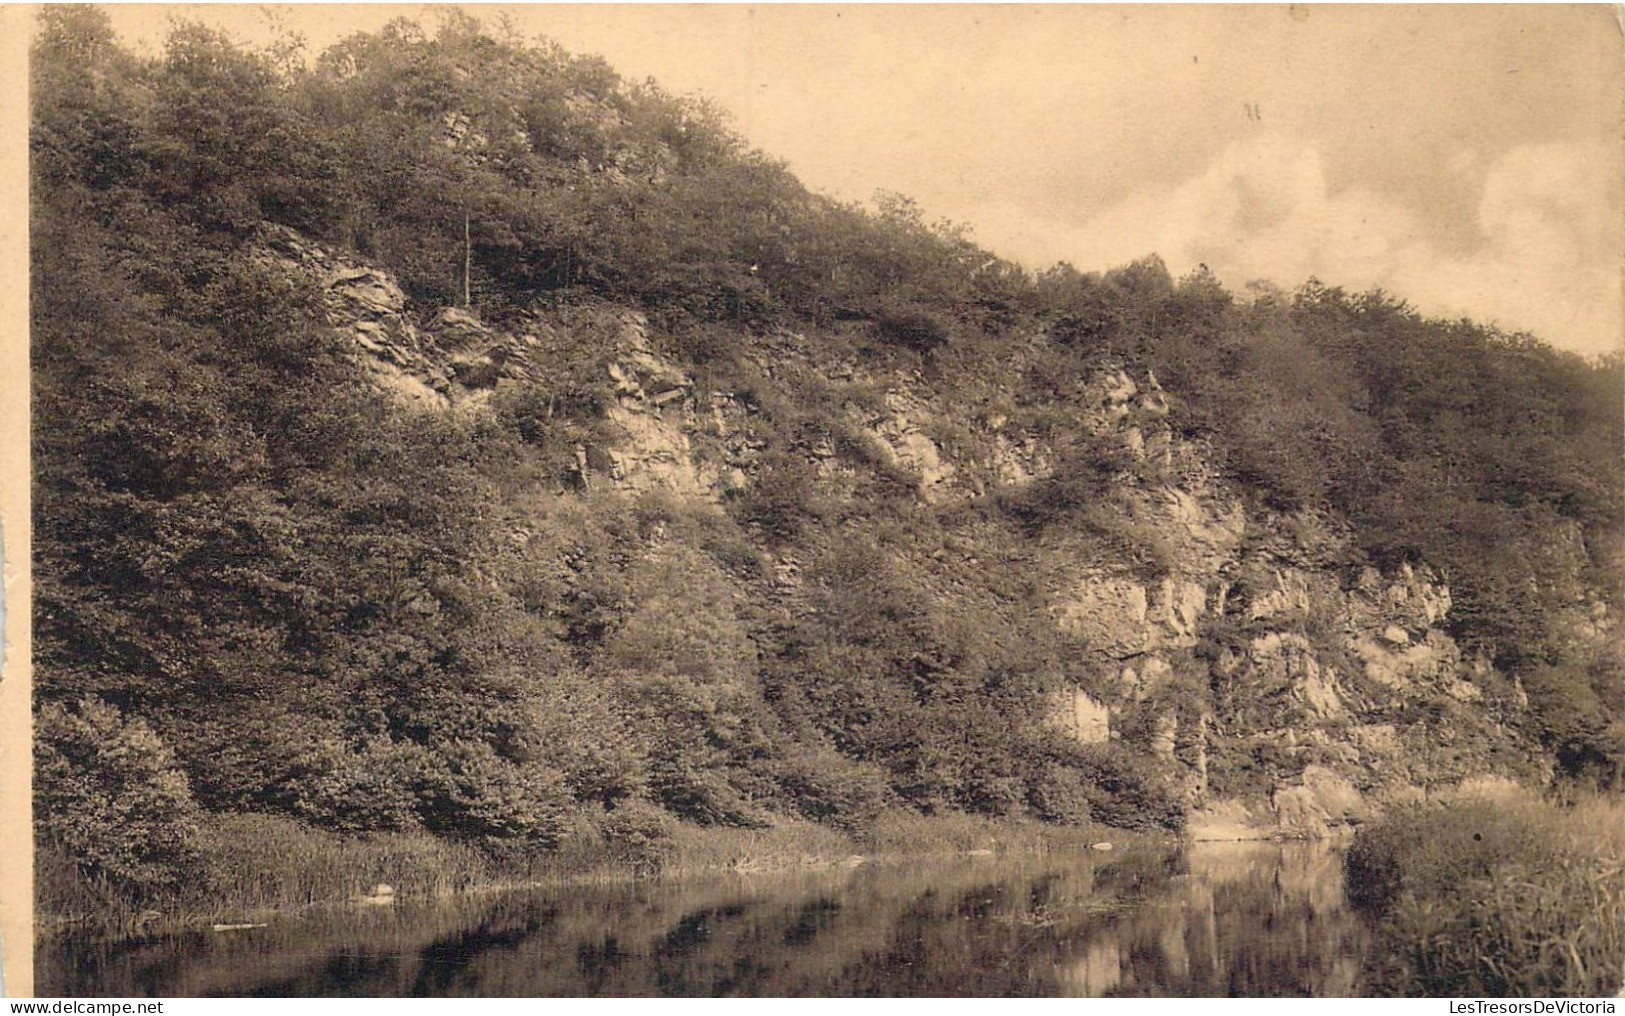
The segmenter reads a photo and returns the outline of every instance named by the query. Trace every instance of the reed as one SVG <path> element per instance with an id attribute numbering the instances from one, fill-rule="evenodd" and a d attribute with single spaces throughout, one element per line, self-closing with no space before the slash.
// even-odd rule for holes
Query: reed
<path id="1" fill-rule="evenodd" d="M 1625 800 L 1594 797 L 1559 805 L 1530 796 L 1492 801 L 1466 800 L 1403 810 L 1358 835 L 1347 856 L 1348 892 L 1356 904 L 1380 916 L 1377 939 L 1368 970 L 1368 988 L 1375 994 L 1484 997 L 1611 996 L 1625 988 Z"/>
<path id="2" fill-rule="evenodd" d="M 365 894 L 378 884 L 387 884 L 403 895 L 430 897 L 461 892 L 490 880 L 495 875 L 493 858 L 475 847 L 415 831 L 346 837 L 277 816 L 244 814 L 223 816 L 204 833 L 201 845 L 207 860 L 207 890 L 215 905 L 249 910 L 318 903 Z M 191 909 L 212 904 L 198 900 Z"/>
<path id="3" fill-rule="evenodd" d="M 36 877 L 36 930 L 45 939 L 69 932 L 101 938 L 124 938 L 201 924 L 253 920 L 272 912 L 357 901 L 381 883 L 391 886 L 399 899 L 421 899 L 529 886 L 607 884 L 651 877 L 677 879 L 709 874 L 816 870 L 886 859 L 925 857 L 988 850 L 1004 853 L 1080 850 L 1106 836 L 1120 846 L 1147 838 L 1117 830 L 1059 827 L 1031 821 L 1000 820 L 954 813 L 928 816 L 906 811 L 883 812 L 865 829 L 851 833 L 799 819 L 785 819 L 761 828 L 701 827 L 683 824 L 652 806 L 575 814 L 552 849 L 456 842 L 421 831 L 347 835 L 317 828 L 283 816 L 254 814 L 214 815 L 194 843 L 203 861 L 183 892 L 163 899 L 142 898 L 116 886 L 87 879 L 64 853 L 44 843 L 38 853 Z"/>
<path id="4" fill-rule="evenodd" d="M 802 820 L 790 820 L 768 827 L 752 829 L 677 827 L 672 836 L 669 855 L 661 874 L 678 877 L 710 871 L 727 870 L 743 872 L 772 871 L 822 867 L 837 863 L 857 853 L 858 848 L 853 839 L 841 831 Z"/>
<path id="5" fill-rule="evenodd" d="M 450 895 L 493 882 L 500 874 L 499 860 L 478 848 L 417 832 L 380 833 L 350 838 L 279 816 L 256 814 L 214 815 L 194 842 L 202 861 L 180 892 L 160 899 L 138 894 L 106 880 L 87 877 L 63 851 L 46 841 L 36 849 L 36 932 L 46 937 L 74 929 L 100 936 L 127 937 L 192 924 L 246 919 L 265 912 L 355 899 L 386 883 L 403 896 L 426 897 Z"/>

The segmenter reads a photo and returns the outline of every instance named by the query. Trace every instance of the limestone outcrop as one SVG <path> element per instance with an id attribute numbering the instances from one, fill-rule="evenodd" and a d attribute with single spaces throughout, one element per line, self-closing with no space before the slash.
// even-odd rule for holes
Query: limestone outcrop
<path id="1" fill-rule="evenodd" d="M 1070 655 L 1047 707 L 1054 729 L 1085 744 L 1124 740 L 1159 761 L 1199 820 L 1218 830 L 1263 829 L 1281 836 L 1319 836 L 1365 820 L 1375 802 L 1523 764 L 1499 720 L 1519 703 L 1487 700 L 1480 662 L 1467 662 L 1446 629 L 1453 605 L 1447 581 L 1423 562 L 1385 570 L 1364 563 L 1332 520 L 1259 508 L 1220 476 L 1202 443 L 1170 427 L 1171 400 L 1153 375 L 1107 358 L 1078 382 L 1077 414 L 1041 422 L 996 391 L 978 404 L 946 404 L 920 374 L 865 368 L 862 359 L 816 364 L 803 335 L 766 335 L 753 364 L 765 383 L 792 394 L 819 370 L 819 382 L 859 393 L 841 404 L 843 431 L 809 429 L 790 450 L 836 489 L 866 468 L 889 469 L 928 510 L 943 510 L 1068 480 L 1069 456 L 1082 444 L 1117 471 L 1088 515 L 1089 530 L 1048 532 L 1030 577 Z M 710 389 L 640 312 L 604 303 L 511 315 L 498 324 L 462 307 L 415 308 L 389 273 L 281 228 L 266 226 L 255 255 L 261 263 L 316 285 L 325 313 L 384 391 L 417 410 L 479 412 L 495 392 L 551 385 L 556 348 L 590 348 L 597 366 L 584 384 L 600 394 L 600 426 L 575 453 L 580 484 L 635 495 L 657 492 L 711 504 L 749 495 L 761 481 L 767 446 L 755 421 L 759 394 Z M 1590 637 L 1613 624 L 1606 611 L 1576 594 L 1574 638 Z M 793 598 L 799 586 L 796 562 L 785 560 L 774 573 L 778 595 Z M 1451 717 L 1471 720 L 1471 732 L 1451 728 Z"/>

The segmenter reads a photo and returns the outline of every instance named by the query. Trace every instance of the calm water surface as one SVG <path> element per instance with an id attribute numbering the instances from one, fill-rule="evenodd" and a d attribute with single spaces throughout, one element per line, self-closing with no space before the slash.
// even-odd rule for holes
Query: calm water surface
<path id="1" fill-rule="evenodd" d="M 42 946 L 36 965 L 40 993 L 141 996 L 291 995 L 298 996 L 641 996 L 804 995 L 1009 996 L 1270 995 L 1335 996 L 1356 994 L 1367 929 L 1343 901 L 1340 853 L 1326 845 L 1200 844 L 1187 849 L 1075 855 L 969 857 L 929 862 L 870 863 L 848 869 L 609 887 L 517 892 L 432 904 L 346 909 L 272 920 L 267 928 L 224 933 L 200 932 L 125 943 L 64 943 Z"/>

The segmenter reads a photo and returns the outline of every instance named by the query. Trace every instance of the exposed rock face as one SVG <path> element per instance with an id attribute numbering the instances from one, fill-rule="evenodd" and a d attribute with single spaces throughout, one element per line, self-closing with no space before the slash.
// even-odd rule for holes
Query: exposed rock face
<path id="1" fill-rule="evenodd" d="M 1050 708 L 1051 722 L 1061 731 L 1083 743 L 1099 743 L 1110 739 L 1109 712 L 1105 705 L 1080 689 L 1070 689 L 1054 695 Z"/>
<path id="2" fill-rule="evenodd" d="M 1453 641 L 1441 633 L 1429 631 L 1421 644 L 1410 645 L 1407 641 L 1396 645 L 1378 636 L 1366 636 L 1356 640 L 1353 647 L 1364 667 L 1364 673 L 1371 680 L 1396 691 L 1405 691 L 1423 682 L 1449 679 L 1460 662 L 1460 654 Z"/>
<path id="3" fill-rule="evenodd" d="M 256 258 L 263 264 L 318 285 L 328 322 L 351 338 L 357 358 L 369 369 L 380 388 L 411 409 L 438 410 L 482 402 L 489 391 L 506 383 L 532 383 L 539 377 L 539 340 L 527 331 L 513 333 L 489 327 L 470 311 L 453 307 L 441 308 L 424 323 L 409 311 L 405 294 L 387 272 L 321 246 L 284 227 L 265 225 L 261 230 Z"/>
<path id="4" fill-rule="evenodd" d="M 1053 476 L 1054 464 L 1049 449 L 1042 443 L 1029 436 L 1019 435 L 1013 437 L 1003 432 L 1004 418 L 1000 417 L 990 422 L 993 429 L 992 444 L 986 465 L 995 486 L 1017 486 Z"/>
<path id="5" fill-rule="evenodd" d="M 1386 581 L 1374 568 L 1364 568 L 1355 587 L 1356 599 L 1368 617 L 1381 617 L 1393 625 L 1413 631 L 1424 630 L 1443 621 L 1453 605 L 1448 588 L 1431 569 L 1425 566 L 1416 568 L 1404 563 L 1395 575 Z"/>
<path id="6" fill-rule="evenodd" d="M 1308 839 L 1322 838 L 1341 829 L 1357 825 L 1371 818 L 1373 808 L 1349 780 L 1327 768 L 1311 765 L 1303 770 L 1295 785 L 1279 787 L 1271 798 L 1279 832 L 1287 838 Z"/>
<path id="7" fill-rule="evenodd" d="M 1061 627 L 1108 654 L 1121 659 L 1145 653 L 1160 642 L 1149 618 L 1149 595 L 1145 585 L 1128 578 L 1097 576 L 1085 580 L 1072 595 L 1056 606 L 1056 614 Z"/>
<path id="8" fill-rule="evenodd" d="M 1353 557 L 1341 532 L 1317 520 L 1253 513 L 1211 475 L 1201 449 L 1166 431 L 1167 401 L 1151 378 L 1138 380 L 1119 368 L 1106 368 L 1088 383 L 1091 412 L 1082 423 L 1092 435 L 1114 438 L 1141 460 L 1151 434 L 1168 453 L 1162 470 L 1127 478 L 1114 493 L 1136 540 L 1157 545 L 1164 573 L 1154 578 L 1110 560 L 1094 560 L 1074 573 L 1058 567 L 1051 610 L 1059 627 L 1096 661 L 1109 730 L 1141 730 L 1142 747 L 1176 774 L 1195 813 L 1222 835 L 1325 836 L 1366 819 L 1381 798 L 1453 785 L 1477 766 L 1494 766 L 1491 756 L 1446 733 L 1396 725 L 1386 717 L 1438 713 L 1444 700 L 1479 707 L 1485 696 L 1443 627 L 1453 606 L 1448 585 L 1426 565 L 1401 565 L 1386 574 L 1368 566 L 1351 575 L 1335 564 Z M 1253 758 L 1265 750 L 1273 759 L 1238 789 L 1233 768 L 1238 751 Z M 1505 747 L 1513 742 L 1487 712 L 1478 712 L 1487 739 Z M 1249 800 L 1227 802 L 1209 791 L 1215 763 L 1226 793 L 1245 792 Z M 1209 689 L 1213 707 L 1193 711 L 1188 698 Z"/>
<path id="9" fill-rule="evenodd" d="M 623 403 L 609 408 L 609 419 L 619 430 L 619 441 L 610 453 L 612 478 L 625 489 L 636 492 L 664 489 L 693 496 L 708 496 L 721 479 L 712 470 L 703 468 L 694 461 L 693 451 L 678 412 L 662 413 L 658 407 L 638 406 L 631 408 Z"/>
<path id="10" fill-rule="evenodd" d="M 443 408 L 449 404 L 449 376 L 426 351 L 424 339 L 406 312 L 406 297 L 392 277 L 382 270 L 332 252 L 287 228 L 265 225 L 256 257 L 261 263 L 318 284 L 329 323 L 350 335 L 361 361 L 371 370 L 380 386 L 406 405 L 427 408 Z"/>
<path id="11" fill-rule="evenodd" d="M 1347 564 L 1360 559 L 1332 521 L 1308 516 L 1281 516 L 1253 507 L 1213 471 L 1206 448 L 1169 427 L 1170 400 L 1153 376 L 1107 361 L 1082 380 L 1083 410 L 1060 424 L 1017 424 L 1017 407 L 1002 395 L 975 406 L 944 404 L 919 373 L 866 371 L 861 361 L 825 369 L 825 379 L 866 393 L 842 404 L 845 443 L 870 442 L 863 453 L 912 483 L 920 503 L 940 507 L 1048 481 L 1065 462 L 1068 440 L 1115 448 L 1125 467 L 1092 517 L 1103 533 L 1050 535 L 1030 578 L 1068 648 L 1073 672 L 1047 707 L 1055 728 L 1085 743 L 1120 738 L 1160 761 L 1201 820 L 1221 831 L 1265 829 L 1280 836 L 1323 835 L 1364 819 L 1373 801 L 1483 775 L 1506 758 L 1472 742 L 1500 736 L 1483 688 L 1488 663 L 1469 663 L 1443 628 L 1453 604 L 1447 583 L 1426 565 L 1402 565 L 1388 572 Z M 279 228 L 266 227 L 256 255 L 263 263 L 315 282 L 330 322 L 347 336 L 381 388 L 421 410 L 478 412 L 494 391 L 547 382 L 550 350 L 567 341 L 601 352 L 594 383 L 604 395 L 602 436 L 576 450 L 583 483 L 633 494 L 661 491 L 703 502 L 746 494 L 760 481 L 764 451 L 751 394 L 701 389 L 638 312 L 600 305 L 489 322 L 464 307 L 414 308 L 388 273 Z M 767 383 L 790 389 L 811 369 L 803 335 L 767 335 L 756 366 Z M 837 487 L 858 468 L 834 438 L 810 432 L 792 451 Z M 1578 640 L 1612 629 L 1606 609 L 1577 590 L 1570 630 Z M 1482 723 L 1476 734 L 1417 724 L 1458 706 Z M 798 563 L 788 558 L 777 564 L 770 583 L 788 597 L 799 587 Z M 474 144 L 469 124 L 447 123 L 459 146 Z M 617 167 L 623 173 L 661 172 L 657 160 Z"/>
<path id="12" fill-rule="evenodd" d="M 1201 583 L 1182 578 L 1167 577 L 1147 583 L 1131 577 L 1095 574 L 1087 577 L 1055 606 L 1055 613 L 1060 626 L 1115 659 L 1125 659 L 1169 648 L 1188 648 L 1195 644 L 1198 625 L 1207 611 L 1208 591 Z"/>
<path id="13" fill-rule="evenodd" d="M 1226 651 L 1215 667 L 1221 675 L 1263 691 L 1280 706 L 1270 717 L 1273 725 L 1281 725 L 1305 715 L 1318 720 L 1340 719 L 1346 715 L 1345 694 L 1335 671 L 1321 666 L 1313 646 L 1307 638 L 1298 633 L 1273 631 L 1253 638 L 1240 656 Z"/>
<path id="14" fill-rule="evenodd" d="M 1272 839 L 1276 834 L 1277 828 L 1274 813 L 1267 807 L 1230 798 L 1208 803 L 1192 811 L 1187 820 L 1187 834 L 1196 842 L 1225 842 Z"/>
<path id="15" fill-rule="evenodd" d="M 1217 574 L 1221 568 L 1232 560 L 1247 529 L 1247 516 L 1239 501 L 1216 494 L 1201 475 L 1181 486 L 1168 486 L 1156 491 L 1139 513 L 1171 538 L 1173 551 L 1185 570 L 1200 574 Z"/>
<path id="16" fill-rule="evenodd" d="M 1266 572 L 1268 585 L 1245 605 L 1245 618 L 1250 621 L 1278 618 L 1307 617 L 1310 607 L 1310 577 L 1299 568 L 1288 567 Z"/>
<path id="17" fill-rule="evenodd" d="M 616 399 L 608 409 L 608 418 L 618 431 L 618 439 L 609 451 L 612 480 L 629 491 L 640 492 L 662 489 L 693 497 L 716 497 L 725 481 L 717 463 L 699 459 L 689 435 L 699 424 L 693 381 L 681 368 L 657 355 L 650 346 L 647 321 L 642 315 L 626 312 L 615 323 L 614 356 L 606 368 Z M 713 401 L 706 410 L 720 415 L 720 406 Z M 733 470 L 729 472 L 727 484 L 737 483 Z"/>
<path id="18" fill-rule="evenodd" d="M 957 472 L 952 463 L 947 461 L 936 443 L 921 430 L 923 414 L 919 402 L 898 391 L 890 391 L 885 398 L 887 413 L 866 422 L 893 462 L 919 477 L 918 490 L 923 499 L 931 503 L 939 503 L 953 496 L 952 485 Z"/>
<path id="19" fill-rule="evenodd" d="M 1090 379 L 1085 389 L 1086 405 L 1093 407 L 1093 412 L 1085 418 L 1085 425 L 1094 433 L 1103 433 L 1127 419 L 1133 410 L 1135 400 L 1141 390 L 1123 369 L 1107 369 L 1099 372 Z"/>

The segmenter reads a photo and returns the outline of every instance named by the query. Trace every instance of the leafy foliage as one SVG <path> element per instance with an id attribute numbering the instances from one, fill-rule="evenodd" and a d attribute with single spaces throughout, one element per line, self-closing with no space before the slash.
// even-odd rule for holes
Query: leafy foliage
<path id="1" fill-rule="evenodd" d="M 656 867 L 675 821 L 754 827 L 795 816 L 857 829 L 889 807 L 1176 828 L 1181 810 L 1158 765 L 1132 746 L 1056 744 L 1044 697 L 1074 665 L 1031 574 L 1033 542 L 1071 537 L 1134 565 L 1149 582 L 1170 572 L 1172 552 L 1125 514 L 1112 489 L 1159 478 L 1115 443 L 1070 435 L 1090 370 L 1106 360 L 1151 368 L 1177 399 L 1173 420 L 1267 508 L 1346 519 L 1361 550 L 1382 563 L 1424 559 L 1450 574 L 1455 636 L 1524 678 L 1539 734 L 1572 772 L 1619 779 L 1620 668 L 1576 656 L 1576 604 L 1589 586 L 1617 598 L 1609 566 L 1622 511 L 1621 359 L 1586 362 L 1519 335 L 1421 317 L 1393 298 L 1319 286 L 1240 301 L 1203 272 L 1176 281 L 1155 257 L 1098 276 L 1061 265 L 1033 279 L 895 194 L 862 208 L 810 193 L 779 163 L 745 147 L 718 110 L 544 44 L 498 41 L 460 15 L 430 33 L 406 20 L 338 43 L 307 68 L 183 24 L 155 58 L 124 53 L 94 9 L 46 8 L 32 61 L 35 638 L 40 726 L 40 830 L 90 874 L 160 891 L 183 873 L 193 826 L 209 813 L 262 813 L 336 831 L 464 838 L 467 850 L 548 849 L 585 823 L 642 866 Z M 460 303 L 497 325 L 548 318 L 538 378 L 497 389 L 478 413 L 406 413 L 380 395 L 313 290 L 261 256 L 267 223 L 387 268 L 419 322 Z M 656 343 L 745 411 L 729 433 L 753 456 L 751 481 L 715 507 L 591 490 L 581 471 L 611 443 L 613 337 L 601 322 L 632 304 L 646 311 Z M 914 472 L 855 422 L 890 411 L 880 386 L 835 383 L 854 369 L 897 374 L 1059 444 L 1051 478 L 956 509 L 921 503 Z M 97 831 L 124 806 L 108 788 L 121 787 L 147 817 L 116 835 Z M 985 438 L 943 424 L 938 437 L 969 462 Z"/>
<path id="2" fill-rule="evenodd" d="M 74 709 L 51 705 L 40 711 L 36 728 L 35 770 L 40 789 L 37 802 L 45 816 L 38 833 L 50 846 L 71 852 L 86 875 L 138 898 L 155 898 L 176 888 L 187 865 L 196 863 L 199 811 L 170 750 L 141 719 L 127 719 L 114 707 L 87 698 Z"/>

